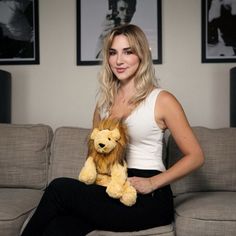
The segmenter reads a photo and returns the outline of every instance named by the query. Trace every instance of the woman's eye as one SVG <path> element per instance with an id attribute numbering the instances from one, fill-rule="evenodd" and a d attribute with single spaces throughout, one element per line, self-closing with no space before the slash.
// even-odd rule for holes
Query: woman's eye
<path id="1" fill-rule="evenodd" d="M 116 54 L 116 52 L 114 51 L 109 51 L 109 55 L 111 56 Z"/>
<path id="2" fill-rule="evenodd" d="M 134 53 L 130 50 L 126 51 L 125 52 L 126 55 L 130 55 Z"/>

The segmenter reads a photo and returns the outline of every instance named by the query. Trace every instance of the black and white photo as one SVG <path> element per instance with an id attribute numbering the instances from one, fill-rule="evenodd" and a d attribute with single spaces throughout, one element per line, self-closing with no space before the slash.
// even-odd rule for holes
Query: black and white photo
<path id="1" fill-rule="evenodd" d="M 38 13 L 38 0 L 0 0 L 0 64 L 7 64 L 11 65 L 24 64 L 39 64 L 39 36 Z"/>
<path id="2" fill-rule="evenodd" d="M 202 0 L 202 62 L 236 62 L 236 0 Z"/>
<path id="3" fill-rule="evenodd" d="M 161 64 L 162 60 L 161 13 L 161 0 L 77 0 L 77 65 L 98 65 L 101 61 L 101 47 L 103 40 L 108 32 L 114 27 L 124 24 L 135 24 L 141 27 L 144 31 L 148 38 L 153 58 L 153 62 L 156 64 Z"/>

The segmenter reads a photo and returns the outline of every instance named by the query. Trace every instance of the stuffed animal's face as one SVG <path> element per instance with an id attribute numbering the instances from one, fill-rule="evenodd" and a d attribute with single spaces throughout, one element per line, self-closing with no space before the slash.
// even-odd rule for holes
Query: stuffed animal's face
<path id="1" fill-rule="evenodd" d="M 92 156 L 94 159 L 95 164 L 96 162 L 97 169 L 99 169 L 101 173 L 106 173 L 109 168 L 115 163 L 119 163 L 123 165 L 125 157 L 125 152 L 128 141 L 128 134 L 126 125 L 122 121 L 114 119 L 108 119 L 104 119 L 100 121 L 94 125 L 95 127 L 91 133 L 88 145 L 88 156 Z"/>
<path id="2" fill-rule="evenodd" d="M 120 138 L 121 137 L 118 128 L 111 130 L 108 129 L 100 130 L 96 128 L 92 131 L 91 138 L 94 142 L 94 147 L 98 153 L 109 153 L 116 147 L 117 143 L 117 142 Z"/>

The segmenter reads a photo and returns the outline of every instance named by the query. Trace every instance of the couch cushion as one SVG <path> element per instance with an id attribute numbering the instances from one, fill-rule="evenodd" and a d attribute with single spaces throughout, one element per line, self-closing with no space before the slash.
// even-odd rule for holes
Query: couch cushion
<path id="1" fill-rule="evenodd" d="M 210 129 L 202 127 L 194 127 L 193 130 L 197 137 L 204 152 L 205 156 L 205 163 L 201 168 L 187 176 L 176 182 L 172 185 L 172 189 L 175 195 L 181 193 L 199 191 L 236 191 L 236 128 L 232 128 Z M 168 144 L 168 165 L 171 166 L 178 160 L 183 156 L 177 147 L 172 137 L 170 137 Z"/>
<path id="2" fill-rule="evenodd" d="M 4 124 L 0 124 L 0 187 L 19 187 L 41 189 L 45 187 L 47 183 L 48 173 L 49 148 L 52 137 L 52 130 L 49 126 L 43 125 L 22 125 Z"/>
<path id="3" fill-rule="evenodd" d="M 55 132 L 51 148 L 50 172 L 50 181 L 58 177 L 63 177 L 61 176 L 68 177 L 77 178 L 81 168 L 85 162 L 87 154 L 87 143 L 88 137 L 90 130 L 82 128 L 74 127 L 59 127 Z"/>
<path id="4" fill-rule="evenodd" d="M 177 235 L 185 236 L 194 235 L 203 235 L 216 235 L 220 236 L 224 235 L 231 236 L 235 235 L 236 229 L 236 192 L 200 192 L 198 193 L 190 193 L 182 194 L 178 195 L 175 199 L 175 211 L 176 229 Z"/>
<path id="5" fill-rule="evenodd" d="M 41 198 L 43 191 L 34 189 L 22 189 L 4 188 L 0 188 L 0 225 L 0 236 L 18 236 L 21 228 L 24 222 L 28 215 L 38 204 Z"/>
<path id="6" fill-rule="evenodd" d="M 173 224 L 169 224 L 169 225 L 157 227 L 145 230 L 130 232 L 119 232 L 103 231 L 99 231 L 97 230 L 90 233 L 86 236 L 155 236 L 159 235 L 164 236 L 173 236 L 175 235 L 174 231 L 174 227 Z"/>
<path id="7" fill-rule="evenodd" d="M 223 221 L 236 221 L 236 192 L 199 192 L 195 193 L 189 193 L 178 195 L 175 199 L 175 210 L 177 215 L 179 216 L 192 218 L 205 220 L 216 221 L 220 220 Z"/>

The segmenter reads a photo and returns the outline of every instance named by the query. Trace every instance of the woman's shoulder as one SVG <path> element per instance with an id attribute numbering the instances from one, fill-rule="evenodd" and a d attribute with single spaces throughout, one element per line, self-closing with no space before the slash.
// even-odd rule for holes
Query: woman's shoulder
<path id="1" fill-rule="evenodd" d="M 175 96 L 176 95 L 174 95 L 169 91 L 165 89 L 159 88 L 157 88 L 155 89 L 157 94 L 158 94 L 158 100 L 162 100 L 160 101 L 165 102 L 171 101 L 170 102 L 175 100 L 175 101 L 177 100 Z"/>
<path id="2" fill-rule="evenodd" d="M 182 107 L 180 103 L 177 98 L 176 98 L 174 94 L 173 94 L 169 91 L 162 89 L 159 93 L 159 94 L 156 101 L 156 107 L 158 107 L 160 109 L 165 110 L 178 109 L 182 109 Z"/>
<path id="3" fill-rule="evenodd" d="M 163 90 L 159 95 L 156 101 L 155 108 L 156 120 L 158 124 L 161 124 L 161 127 L 164 129 L 168 128 L 167 121 L 172 120 L 177 118 L 175 117 L 182 117 L 182 114 L 184 114 L 184 110 L 183 110 L 182 106 L 175 96 L 170 92 L 165 90 Z"/>

